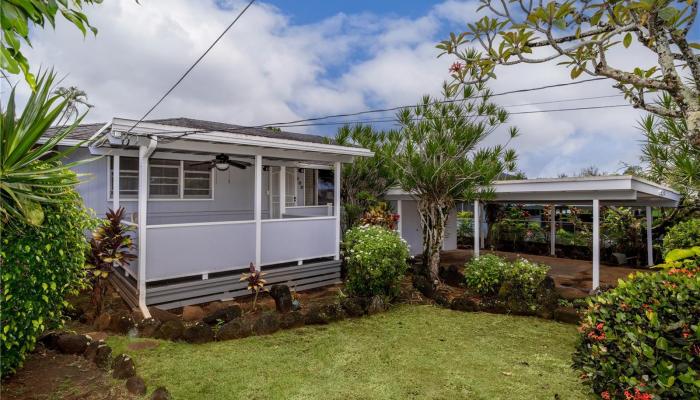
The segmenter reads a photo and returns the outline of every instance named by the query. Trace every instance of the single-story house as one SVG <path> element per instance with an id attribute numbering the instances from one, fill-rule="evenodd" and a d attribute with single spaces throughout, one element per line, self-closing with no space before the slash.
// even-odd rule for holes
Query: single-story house
<path id="1" fill-rule="evenodd" d="M 474 255 L 479 256 L 479 250 L 484 248 L 483 234 L 487 229 L 487 223 L 484 219 L 483 207 L 486 202 L 540 205 L 591 207 L 593 212 L 592 230 L 593 242 L 592 271 L 592 286 L 595 290 L 599 285 L 600 247 L 600 206 L 617 206 L 640 207 L 645 209 L 647 232 L 646 231 L 648 265 L 653 265 L 652 226 L 652 208 L 677 207 L 681 195 L 670 188 L 635 176 L 621 175 L 614 176 L 569 177 L 546 179 L 507 180 L 495 181 L 493 185 L 494 195 L 487 201 L 476 200 L 469 210 L 474 211 Z M 422 252 L 422 234 L 415 196 L 400 189 L 391 189 L 385 196 L 400 216 L 398 230 L 409 245 L 414 256 Z M 453 250 L 457 248 L 457 231 L 456 212 L 454 209 L 448 219 L 443 250 Z M 554 221 L 550 221 L 550 254 L 555 255 L 556 230 Z"/>
<path id="2" fill-rule="evenodd" d="M 351 163 L 354 158 L 372 156 L 371 150 L 331 144 L 324 137 L 183 118 L 151 120 L 136 124 L 134 120 L 115 118 L 110 123 L 81 125 L 59 145 L 82 145 L 67 161 L 99 156 L 95 161 L 75 167 L 77 172 L 90 174 L 91 178 L 77 187 L 85 202 L 100 216 L 109 208 L 125 207 L 128 215 L 126 223 L 133 226 L 138 259 L 125 268 L 116 268 L 111 278 L 125 299 L 148 315 L 147 306 L 156 305 L 165 309 L 248 294 L 245 282 L 239 282 L 240 275 L 252 263 L 266 273 L 268 284 L 285 283 L 297 291 L 340 282 L 340 185 L 341 163 Z"/>

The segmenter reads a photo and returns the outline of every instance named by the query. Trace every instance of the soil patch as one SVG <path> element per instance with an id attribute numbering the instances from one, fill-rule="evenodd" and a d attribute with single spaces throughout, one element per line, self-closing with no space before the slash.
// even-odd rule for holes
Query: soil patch
<path id="1" fill-rule="evenodd" d="M 45 350 L 39 350 L 28 356 L 23 367 L 14 375 L 2 381 L 0 396 L 4 400 L 52 400 L 56 399 L 75 400 L 116 400 L 135 399 L 136 397 L 129 394 L 121 381 L 115 381 L 89 361 L 79 355 L 67 355 Z"/>
<path id="2" fill-rule="evenodd" d="M 141 350 L 157 348 L 159 346 L 159 342 L 155 340 L 144 340 L 136 342 L 132 342 L 127 345 L 127 349 L 130 350 Z"/>

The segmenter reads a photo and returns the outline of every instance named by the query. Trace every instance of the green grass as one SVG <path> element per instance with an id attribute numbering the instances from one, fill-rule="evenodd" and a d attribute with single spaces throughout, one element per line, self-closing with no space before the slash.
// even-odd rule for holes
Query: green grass
<path id="1" fill-rule="evenodd" d="M 561 399 L 585 399 L 585 391 L 569 366 L 575 338 L 575 326 L 532 318 L 478 313 L 464 313 L 428 306 L 402 306 L 382 314 L 320 326 L 284 331 L 273 335 L 199 345 L 162 342 L 155 348 L 144 350 L 126 350 L 127 343 L 138 340 L 115 336 L 108 340 L 116 354 L 126 352 L 136 359 L 137 370 L 151 390 L 160 385 L 166 386 L 176 399 L 413 399 L 554 399 L 557 393 Z"/>

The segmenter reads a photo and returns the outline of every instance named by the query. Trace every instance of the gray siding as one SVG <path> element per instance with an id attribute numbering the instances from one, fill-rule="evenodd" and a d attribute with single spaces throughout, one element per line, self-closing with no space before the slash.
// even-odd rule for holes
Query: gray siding
<path id="1" fill-rule="evenodd" d="M 410 246 L 410 251 L 412 255 L 418 255 L 422 254 L 423 243 L 422 242 L 422 232 L 420 224 L 420 217 L 417 210 L 417 202 L 413 200 L 402 200 L 401 224 L 402 236 Z M 452 210 L 448 218 L 443 246 L 443 250 L 453 250 L 457 248 L 457 231 L 456 210 Z M 392 206 L 395 207 L 395 201 L 392 201 Z"/>

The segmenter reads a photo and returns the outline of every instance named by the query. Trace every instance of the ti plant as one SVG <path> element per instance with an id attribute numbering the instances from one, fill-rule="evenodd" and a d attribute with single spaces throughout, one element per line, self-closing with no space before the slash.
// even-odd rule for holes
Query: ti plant
<path id="1" fill-rule="evenodd" d="M 247 281 L 248 283 L 247 289 L 253 293 L 254 295 L 252 306 L 252 311 L 255 311 L 256 307 L 257 300 L 259 292 L 266 290 L 264 287 L 267 282 L 263 277 L 265 274 L 265 272 L 259 271 L 255 268 L 255 265 L 251 262 L 249 267 L 250 273 L 243 273 L 241 276 L 240 281 Z"/>
<path id="2" fill-rule="evenodd" d="M 86 258 L 86 264 L 89 271 L 88 276 L 93 287 L 92 302 L 96 310 L 96 317 L 102 310 L 107 287 L 106 280 L 113 265 L 124 267 L 137 257 L 131 252 L 135 247 L 131 237 L 127 234 L 133 229 L 122 223 L 125 212 L 125 208 L 121 207 L 115 211 L 111 209 L 106 213 L 106 218 L 100 226 L 93 232 L 89 251 Z"/>

